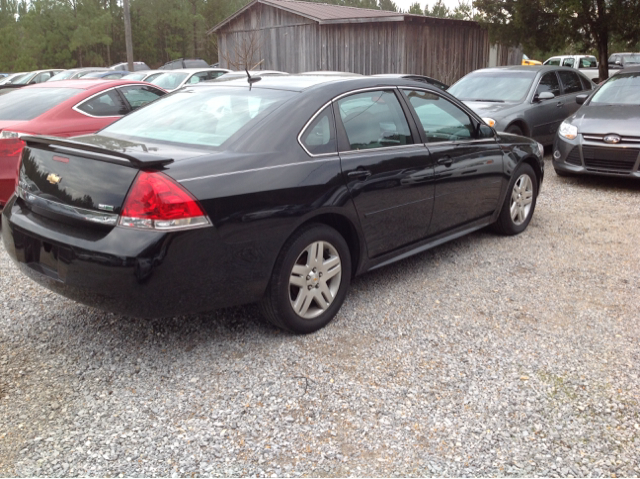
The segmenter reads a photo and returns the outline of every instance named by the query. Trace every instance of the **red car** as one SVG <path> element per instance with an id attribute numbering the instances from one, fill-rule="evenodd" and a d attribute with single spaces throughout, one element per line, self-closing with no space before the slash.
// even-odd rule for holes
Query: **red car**
<path id="1" fill-rule="evenodd" d="M 133 110 L 150 102 L 166 94 L 165 90 L 147 83 L 127 80 L 71 80 L 67 81 L 47 82 L 32 85 L 19 89 L 9 89 L 0 91 L 0 211 L 14 192 L 17 175 L 17 167 L 24 143 L 19 137 L 23 134 L 34 134 L 67 137 L 93 133 L 107 126 Z"/>

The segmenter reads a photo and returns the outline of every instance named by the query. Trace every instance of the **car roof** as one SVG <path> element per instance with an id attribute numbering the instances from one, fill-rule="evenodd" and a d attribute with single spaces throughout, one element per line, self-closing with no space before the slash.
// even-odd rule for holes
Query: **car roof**
<path id="1" fill-rule="evenodd" d="M 169 70 L 160 70 L 166 73 L 195 73 L 205 71 L 221 71 L 228 72 L 229 70 L 221 68 L 202 67 L 200 68 L 189 68 Z"/>
<path id="2" fill-rule="evenodd" d="M 70 88 L 86 90 L 92 89 L 96 89 L 102 86 L 107 85 L 114 87 L 117 86 L 131 84 L 135 84 L 148 85 L 148 83 L 144 82 L 129 80 L 111 79 L 107 80 L 97 79 L 93 81 L 88 81 L 80 79 L 73 80 L 63 80 L 52 82 L 44 82 L 27 86 L 24 88 Z"/>
<path id="3" fill-rule="evenodd" d="M 311 75 L 272 75 L 262 77 L 259 81 L 252 84 L 251 88 L 277 89 L 301 92 L 324 84 L 335 84 L 342 83 L 354 89 L 359 88 L 380 87 L 398 85 L 417 86 L 424 89 L 428 84 L 408 79 L 383 77 L 365 76 Z M 211 81 L 202 82 L 188 86 L 189 88 L 194 87 L 214 87 L 218 86 L 233 87 L 249 87 L 246 76 L 243 78 L 233 78 L 225 81 L 221 78 Z M 432 88 L 437 90 L 437 86 Z"/>

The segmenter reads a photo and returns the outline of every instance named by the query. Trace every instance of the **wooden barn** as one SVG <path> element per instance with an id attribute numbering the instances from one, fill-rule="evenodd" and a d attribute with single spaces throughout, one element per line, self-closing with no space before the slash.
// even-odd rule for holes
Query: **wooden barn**
<path id="1" fill-rule="evenodd" d="M 407 73 L 427 75 L 449 83 L 478 68 L 521 63 L 522 53 L 516 49 L 490 45 L 487 31 L 476 22 L 429 17 L 417 15 L 291 0 L 254 0 L 207 32 L 218 36 L 218 56 L 221 68 L 276 70 L 292 73 L 321 70 L 345 71 L 364 74 L 393 73 Z"/>

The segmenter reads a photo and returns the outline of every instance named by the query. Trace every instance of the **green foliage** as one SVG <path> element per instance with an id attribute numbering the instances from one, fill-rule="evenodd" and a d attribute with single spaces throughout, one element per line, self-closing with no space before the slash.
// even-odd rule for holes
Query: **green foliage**
<path id="1" fill-rule="evenodd" d="M 437 1 L 430 10 L 428 3 L 425 7 L 425 15 L 433 17 L 446 18 L 450 17 L 451 13 L 450 9 L 441 1 L 443 0 L 437 0 Z"/>
<path id="2" fill-rule="evenodd" d="M 412 14 L 423 15 L 424 13 L 421 6 L 420 7 L 420 3 L 416 2 L 412 4 L 407 12 L 407 13 Z"/>
<path id="3" fill-rule="evenodd" d="M 398 8 L 396 4 L 391 0 L 379 0 L 378 7 L 379 5 L 379 9 L 389 11 L 398 12 Z"/>

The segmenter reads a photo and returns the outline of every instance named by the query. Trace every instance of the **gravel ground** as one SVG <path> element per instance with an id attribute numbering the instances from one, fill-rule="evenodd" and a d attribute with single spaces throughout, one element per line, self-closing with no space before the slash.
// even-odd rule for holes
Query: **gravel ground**
<path id="1" fill-rule="evenodd" d="M 254 306 L 223 310 L 211 314 L 150 321 L 127 318 L 94 310 L 46 291 L 20 275 L 0 246 L 0 476 L 294 476 L 640 476 L 640 184 L 600 178 L 565 179 L 557 177 L 547 160 L 547 175 L 533 220 L 525 234 L 506 238 L 482 231 L 357 279 L 337 319 L 324 330 L 304 338 L 282 333 L 261 320 Z"/>

